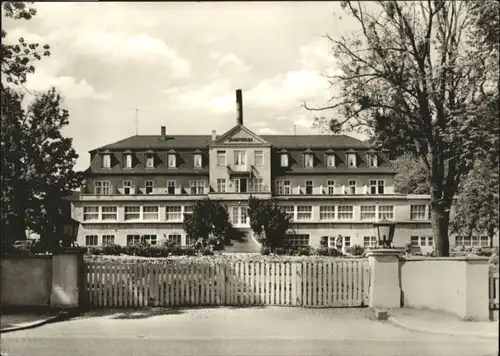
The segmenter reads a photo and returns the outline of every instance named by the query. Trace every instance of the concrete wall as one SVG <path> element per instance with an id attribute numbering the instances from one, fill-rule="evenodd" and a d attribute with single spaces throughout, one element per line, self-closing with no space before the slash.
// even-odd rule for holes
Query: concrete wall
<path id="1" fill-rule="evenodd" d="M 403 306 L 407 307 L 426 308 L 448 312 L 463 318 L 479 320 L 489 320 L 488 259 L 476 257 L 456 258 L 419 258 L 415 257 L 399 261 L 402 298 Z"/>
<path id="2" fill-rule="evenodd" d="M 26 257 L 10 256 L 6 256 L 1 259 L 0 285 L 1 295 L 1 303 L 2 307 L 40 307 L 49 305 L 52 285 L 52 261 L 51 256 L 32 256 Z"/>

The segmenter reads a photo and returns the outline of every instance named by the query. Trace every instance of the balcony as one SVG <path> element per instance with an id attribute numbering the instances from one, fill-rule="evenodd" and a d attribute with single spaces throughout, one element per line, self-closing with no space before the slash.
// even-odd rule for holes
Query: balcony
<path id="1" fill-rule="evenodd" d="M 168 187 L 153 187 L 151 192 L 146 193 L 146 187 L 140 187 L 118 188 L 115 190 L 111 190 L 114 194 L 105 194 L 83 193 L 80 196 L 80 200 L 85 201 L 142 201 L 147 200 L 147 201 L 176 200 L 193 200 L 205 198 L 208 194 L 210 189 L 207 187 L 200 187 L 196 188 L 198 193 L 192 194 L 192 188 L 188 187 L 176 186 L 173 193 L 169 193 Z"/>
<path id="2" fill-rule="evenodd" d="M 251 173 L 253 166 L 249 164 L 245 164 L 239 165 L 234 164 L 230 165 L 227 165 L 228 173 L 230 174 L 247 173 Z"/>
<path id="3" fill-rule="evenodd" d="M 236 186 L 233 184 L 227 186 L 225 192 L 218 192 L 214 191 L 209 193 L 209 198 L 213 199 L 212 198 L 220 200 L 242 200 L 248 199 L 250 195 L 259 199 L 267 199 L 271 198 L 271 193 L 269 185 L 264 185 L 257 188 L 257 187 L 248 186 L 246 191 L 242 192 L 237 190 Z"/>

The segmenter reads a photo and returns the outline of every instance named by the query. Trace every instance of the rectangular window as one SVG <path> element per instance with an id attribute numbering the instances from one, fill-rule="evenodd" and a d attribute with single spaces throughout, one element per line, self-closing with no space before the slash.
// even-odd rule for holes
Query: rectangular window
<path id="1" fill-rule="evenodd" d="M 260 166 L 264 165 L 264 160 L 263 151 L 254 151 L 254 163 L 256 166 Z"/>
<path id="2" fill-rule="evenodd" d="M 109 181 L 95 181 L 94 184 L 94 191 L 96 195 L 110 195 L 111 193 L 111 186 Z"/>
<path id="3" fill-rule="evenodd" d="M 105 168 L 111 168 L 111 155 L 109 154 L 104 154 L 102 157 L 102 167 Z"/>
<path id="4" fill-rule="evenodd" d="M 263 179 L 261 178 L 254 178 L 253 181 L 253 191 L 256 192 L 264 192 L 264 188 Z"/>
<path id="5" fill-rule="evenodd" d="M 171 180 L 170 180 L 168 181 L 167 182 L 167 193 L 170 194 L 175 194 L 175 188 L 176 186 L 175 181 Z"/>
<path id="6" fill-rule="evenodd" d="M 194 168 L 202 168 L 202 155 L 200 154 L 194 154 Z"/>
<path id="7" fill-rule="evenodd" d="M 176 154 L 174 153 L 169 153 L 167 156 L 167 162 L 168 168 L 176 168 Z"/>
<path id="8" fill-rule="evenodd" d="M 83 220 L 85 221 L 94 220 L 98 220 L 99 218 L 99 207 L 97 206 L 87 206 L 83 208 L 84 213 L 83 214 Z"/>
<path id="9" fill-rule="evenodd" d="M 320 220 L 335 220 L 335 212 L 336 210 L 334 205 L 329 205 L 327 206 L 320 206 Z"/>
<path id="10" fill-rule="evenodd" d="M 128 195 L 132 193 L 132 182 L 129 180 L 125 180 L 127 181 L 123 181 L 123 191 L 125 195 Z"/>
<path id="11" fill-rule="evenodd" d="M 374 236 L 364 236 L 363 241 L 363 246 L 366 247 L 375 247 L 376 245 L 376 237 Z"/>
<path id="12" fill-rule="evenodd" d="M 313 195 L 313 181 L 311 180 L 306 180 L 305 183 L 305 194 L 311 195 L 312 193 Z"/>
<path id="13" fill-rule="evenodd" d="M 311 220 L 312 218 L 312 206 L 299 206 L 301 205 L 297 206 L 297 220 Z"/>
<path id="14" fill-rule="evenodd" d="M 469 236 L 464 236 L 463 239 L 463 245 L 466 246 L 471 246 L 471 237 Z"/>
<path id="15" fill-rule="evenodd" d="M 127 246 L 135 245 L 140 244 L 141 241 L 140 236 L 141 235 L 127 235 Z"/>
<path id="16" fill-rule="evenodd" d="M 377 183 L 378 190 L 378 194 L 384 194 L 385 181 L 383 180 L 378 180 Z"/>
<path id="17" fill-rule="evenodd" d="M 241 150 L 235 150 L 234 153 L 234 164 L 237 165 L 245 165 L 246 159 L 246 152 Z"/>
<path id="18" fill-rule="evenodd" d="M 234 205 L 231 209 L 232 214 L 231 215 L 231 223 L 234 225 L 238 225 L 240 221 L 240 213 L 239 215 L 240 210 L 239 207 L 235 206 Z"/>
<path id="19" fill-rule="evenodd" d="M 182 207 L 180 206 L 166 206 L 166 220 L 169 221 L 182 221 L 183 219 L 181 211 Z"/>
<path id="20" fill-rule="evenodd" d="M 98 244 L 98 235 L 86 235 L 85 238 L 85 242 L 86 246 L 97 246 Z"/>
<path id="21" fill-rule="evenodd" d="M 197 195 L 202 194 L 204 194 L 205 182 L 206 181 L 200 180 L 198 181 L 190 181 L 191 194 Z"/>
<path id="22" fill-rule="evenodd" d="M 102 220 L 117 220 L 117 207 L 115 206 L 104 206 L 102 207 L 101 208 L 102 216 Z"/>
<path id="23" fill-rule="evenodd" d="M 224 178 L 221 178 L 217 179 L 217 192 L 221 192 L 222 193 L 226 192 L 226 179 Z"/>
<path id="24" fill-rule="evenodd" d="M 146 234 L 148 235 L 143 235 L 143 239 L 146 244 L 153 245 L 157 245 L 157 235 L 150 235 Z"/>
<path id="25" fill-rule="evenodd" d="M 367 220 L 372 221 L 376 220 L 376 206 L 361 206 L 360 208 L 361 212 L 360 217 L 361 220 Z"/>
<path id="26" fill-rule="evenodd" d="M 276 194 L 279 195 L 287 195 L 291 194 L 291 181 L 289 180 L 277 180 L 276 183 Z"/>
<path id="27" fill-rule="evenodd" d="M 159 218 L 159 207 L 157 206 L 143 206 L 143 219 L 146 220 L 158 220 Z"/>
<path id="28" fill-rule="evenodd" d="M 125 168 L 132 168 L 132 155 L 130 154 L 126 154 L 125 157 Z"/>
<path id="29" fill-rule="evenodd" d="M 380 205 L 382 206 L 378 206 L 378 219 L 381 220 L 383 219 L 392 220 L 394 219 L 394 206 L 390 206 Z"/>
<path id="30" fill-rule="evenodd" d="M 304 167 L 311 168 L 314 166 L 314 158 L 313 154 L 309 153 L 305 153 L 307 154 L 304 154 Z"/>
<path id="31" fill-rule="evenodd" d="M 344 236 L 343 239 L 343 246 L 346 247 L 350 247 L 351 245 L 351 237 L 349 236 Z"/>
<path id="32" fill-rule="evenodd" d="M 427 242 L 428 246 L 433 246 L 433 238 L 432 236 L 428 236 L 427 238 Z"/>
<path id="33" fill-rule="evenodd" d="M 102 244 L 103 246 L 110 245 L 114 245 L 115 243 L 115 236 L 113 235 L 103 235 L 102 238 Z"/>
<path id="34" fill-rule="evenodd" d="M 427 215 L 428 213 L 427 219 L 430 220 L 431 220 L 432 215 L 431 206 L 429 205 L 427 205 Z"/>
<path id="35" fill-rule="evenodd" d="M 146 157 L 146 168 L 154 168 L 154 158 L 153 154 L 147 154 Z"/>
<path id="36" fill-rule="evenodd" d="M 327 180 L 327 194 L 331 195 L 335 194 L 335 181 L 333 180 Z"/>
<path id="37" fill-rule="evenodd" d="M 280 207 L 282 208 L 282 210 L 292 219 L 294 219 L 295 207 L 292 205 L 284 205 Z"/>
<path id="38" fill-rule="evenodd" d="M 426 205 L 410 205 L 410 219 L 413 220 L 417 220 L 419 221 L 426 220 Z"/>
<path id="39" fill-rule="evenodd" d="M 419 247 L 420 245 L 419 236 L 411 236 L 411 242 L 410 240 L 411 246 L 412 247 Z"/>
<path id="40" fill-rule="evenodd" d="M 192 214 L 193 212 L 193 206 L 191 205 L 185 205 L 184 208 L 184 214 Z"/>
<path id="41" fill-rule="evenodd" d="M 377 194 L 377 181 L 375 180 L 370 180 L 370 184 L 368 194 Z"/>
<path id="42" fill-rule="evenodd" d="M 367 154 L 367 159 L 368 167 L 377 167 L 377 155 L 375 154 Z"/>
<path id="43" fill-rule="evenodd" d="M 327 154 L 326 157 L 326 166 L 330 168 L 333 167 L 335 167 L 335 155 L 333 154 Z"/>
<path id="44" fill-rule="evenodd" d="M 180 246 L 182 243 L 182 239 L 181 234 L 169 234 L 168 236 L 168 240 L 171 241 L 173 241 L 175 244 Z"/>
<path id="45" fill-rule="evenodd" d="M 337 242 L 343 248 L 349 247 L 351 244 L 351 240 L 350 236 L 330 236 L 329 239 L 329 247 L 337 247 Z"/>
<path id="46" fill-rule="evenodd" d="M 131 220 L 140 220 L 141 216 L 140 210 L 141 212 L 140 206 L 125 206 L 124 211 L 124 218 L 126 221 Z"/>
<path id="47" fill-rule="evenodd" d="M 305 247 L 309 246 L 309 235 L 307 234 L 285 234 L 285 246 L 294 247 Z"/>
<path id="48" fill-rule="evenodd" d="M 248 212 L 246 207 L 240 207 L 240 224 L 247 224 L 247 220 L 248 214 L 247 214 Z"/>
<path id="49" fill-rule="evenodd" d="M 288 162 L 288 154 L 286 153 L 282 153 L 280 156 L 280 163 L 281 167 L 288 167 L 289 163 Z"/>
<path id="50" fill-rule="evenodd" d="M 339 205 L 338 208 L 338 220 L 352 220 L 353 218 L 353 206 L 343 205 Z"/>
<path id="51" fill-rule="evenodd" d="M 224 151 L 217 151 L 217 166 L 225 166 L 226 164 L 226 152 Z"/>
<path id="52" fill-rule="evenodd" d="M 347 156 L 347 166 L 350 168 L 356 167 L 356 154 L 354 153 L 348 153 Z"/>
<path id="53" fill-rule="evenodd" d="M 153 189 L 154 183 L 153 181 L 145 181 L 145 193 L 147 194 L 151 194 L 153 193 Z"/>
<path id="54" fill-rule="evenodd" d="M 348 194 L 356 194 L 356 180 L 349 180 L 348 183 Z"/>
<path id="55" fill-rule="evenodd" d="M 490 246 L 489 237 L 487 236 L 481 236 L 480 239 L 480 246 L 483 247 L 488 247 Z"/>

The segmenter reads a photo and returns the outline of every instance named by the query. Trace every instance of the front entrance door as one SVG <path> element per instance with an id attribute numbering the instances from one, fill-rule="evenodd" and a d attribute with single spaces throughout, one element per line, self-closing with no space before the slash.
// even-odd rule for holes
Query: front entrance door
<path id="1" fill-rule="evenodd" d="M 248 182 L 247 178 L 236 178 L 235 180 L 234 178 L 235 192 L 240 193 L 246 193 L 247 191 L 247 186 Z"/>

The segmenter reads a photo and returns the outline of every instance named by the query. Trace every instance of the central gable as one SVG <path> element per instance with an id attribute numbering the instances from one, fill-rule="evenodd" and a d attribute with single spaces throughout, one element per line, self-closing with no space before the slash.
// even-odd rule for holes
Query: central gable
<path id="1" fill-rule="evenodd" d="M 211 142 L 209 146 L 218 145 L 216 146 L 223 145 L 269 145 L 269 143 L 245 127 L 241 125 L 237 125 L 217 139 Z"/>

